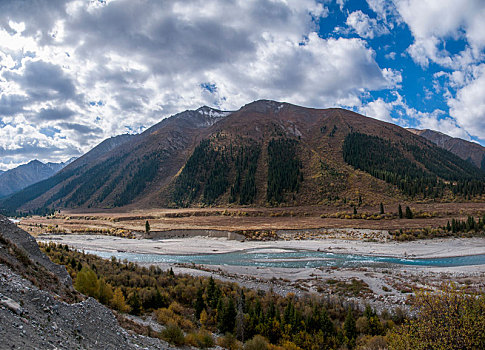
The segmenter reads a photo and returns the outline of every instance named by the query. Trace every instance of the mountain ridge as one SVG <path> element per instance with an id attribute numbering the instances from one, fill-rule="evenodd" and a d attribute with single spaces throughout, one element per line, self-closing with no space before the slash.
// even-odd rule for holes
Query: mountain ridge
<path id="1" fill-rule="evenodd" d="M 478 167 L 485 170 L 485 147 L 473 142 L 468 141 L 460 138 L 455 138 L 441 132 L 429 129 L 418 129 L 408 128 L 408 130 L 416 134 L 425 138 L 443 148 L 455 154 L 461 158 L 470 161 Z"/>
<path id="2" fill-rule="evenodd" d="M 400 201 L 409 197 L 449 200 L 457 196 L 466 200 L 469 196 L 480 197 L 483 193 L 483 173 L 477 168 L 422 137 L 396 125 L 369 118 L 354 112 L 339 108 L 319 109 L 302 107 L 283 102 L 260 100 L 248 104 L 235 111 L 222 111 L 205 106 L 198 109 L 181 112 L 163 120 L 140 134 L 133 136 L 90 162 L 85 162 L 83 156 L 50 180 L 22 191 L 10 198 L 10 209 L 32 210 L 40 207 L 63 208 L 108 208 L 116 207 L 139 208 L 185 206 L 270 205 L 334 205 Z M 376 149 L 375 154 L 360 153 L 367 160 L 363 163 L 356 158 L 355 147 L 349 146 L 349 142 L 360 143 L 363 149 Z M 381 157 L 378 147 L 395 156 L 394 160 Z M 396 173 L 394 167 L 400 167 L 407 172 L 406 176 Z M 379 162 L 369 163 L 375 157 Z"/>
<path id="3" fill-rule="evenodd" d="M 44 163 L 36 159 L 4 172 L 0 173 L 0 197 L 4 197 L 21 190 L 35 183 L 43 180 L 53 175 L 71 163 L 74 159 L 72 158 L 65 162 L 57 163 L 50 162 Z"/>

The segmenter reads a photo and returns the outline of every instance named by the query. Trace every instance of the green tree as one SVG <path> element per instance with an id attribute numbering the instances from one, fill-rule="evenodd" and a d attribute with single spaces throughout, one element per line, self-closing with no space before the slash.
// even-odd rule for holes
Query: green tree
<path id="1" fill-rule="evenodd" d="M 205 302 L 203 296 L 203 291 L 200 287 L 197 293 L 197 297 L 194 306 L 196 319 L 200 319 L 200 315 L 201 313 L 205 308 L 206 307 Z"/>
<path id="2" fill-rule="evenodd" d="M 413 214 L 411 209 L 407 206 L 406 207 L 405 212 L 405 216 L 407 219 L 411 219 L 413 218 Z"/>
<path id="3" fill-rule="evenodd" d="M 222 313 L 220 319 L 220 321 L 218 327 L 222 334 L 223 333 L 229 332 L 231 333 L 234 331 L 236 318 L 237 314 L 235 306 L 233 299 L 229 297 L 227 303 L 224 303 L 224 306 L 222 308 Z"/>
<path id="4" fill-rule="evenodd" d="M 140 315 L 142 310 L 141 309 L 141 304 L 140 299 L 136 290 L 134 290 L 130 295 L 128 299 L 128 303 L 131 309 L 130 313 L 134 315 Z"/>
<path id="5" fill-rule="evenodd" d="M 81 269 L 81 270 L 77 275 L 74 287 L 80 292 L 84 294 L 95 298 L 98 296 L 99 282 L 95 272 L 86 266 Z"/>
<path id="6" fill-rule="evenodd" d="M 357 331 L 355 317 L 354 319 L 353 313 L 350 307 L 348 309 L 347 315 L 345 319 L 343 327 L 344 331 L 344 334 L 347 339 L 347 340 L 349 347 L 353 348 L 355 345 L 355 340 L 357 337 Z"/>
<path id="7" fill-rule="evenodd" d="M 384 214 L 384 207 L 382 201 L 380 204 L 380 213 L 381 215 Z"/>
<path id="8" fill-rule="evenodd" d="M 112 286 L 108 283 L 105 282 L 104 278 L 100 278 L 99 280 L 99 284 L 97 294 L 98 299 L 102 304 L 107 305 L 108 305 L 110 301 L 113 297 L 113 290 Z"/>
<path id="9" fill-rule="evenodd" d="M 401 205 L 399 203 L 398 210 L 398 214 L 400 219 L 404 218 L 403 217 L 403 213 Z"/>
<path id="10" fill-rule="evenodd" d="M 148 219 L 145 224 L 145 232 L 148 234 L 150 231 L 150 225 Z"/>

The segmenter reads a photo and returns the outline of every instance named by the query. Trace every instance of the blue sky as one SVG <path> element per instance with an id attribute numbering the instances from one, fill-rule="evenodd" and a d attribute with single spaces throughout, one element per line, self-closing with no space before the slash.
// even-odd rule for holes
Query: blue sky
<path id="1" fill-rule="evenodd" d="M 82 154 L 106 138 L 118 134 L 139 132 L 167 117 L 181 111 L 207 105 L 226 110 L 234 110 L 256 99 L 273 99 L 315 108 L 344 107 L 371 117 L 408 127 L 429 128 L 485 145 L 485 1 L 479 0 L 197 0 L 114 0 L 110 1 L 64 0 L 0 1 L 0 169 L 8 169 L 36 158 L 43 161 L 62 161 Z"/>

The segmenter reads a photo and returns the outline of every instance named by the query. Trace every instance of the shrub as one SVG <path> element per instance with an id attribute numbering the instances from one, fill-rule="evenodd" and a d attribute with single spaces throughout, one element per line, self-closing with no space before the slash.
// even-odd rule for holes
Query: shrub
<path id="1" fill-rule="evenodd" d="M 231 333 L 229 333 L 224 336 L 219 338 L 218 339 L 217 344 L 225 349 L 232 350 L 238 350 L 242 349 L 242 343 L 236 339 L 236 337 Z"/>
<path id="2" fill-rule="evenodd" d="M 244 350 L 267 350 L 268 348 L 269 343 L 268 342 L 265 338 L 260 335 L 255 335 L 251 340 L 247 341 L 244 345 Z"/>
<path id="3" fill-rule="evenodd" d="M 209 348 L 214 346 L 214 340 L 211 334 L 207 331 L 201 328 L 198 332 L 194 333 L 189 333 L 185 338 L 185 340 L 186 344 L 194 346 L 202 349 Z"/>
<path id="4" fill-rule="evenodd" d="M 171 323 L 167 325 L 167 326 L 163 331 L 162 329 L 161 335 L 162 339 L 173 345 L 180 346 L 185 344 L 185 339 L 184 334 L 181 328 L 179 327 L 174 323 Z"/>

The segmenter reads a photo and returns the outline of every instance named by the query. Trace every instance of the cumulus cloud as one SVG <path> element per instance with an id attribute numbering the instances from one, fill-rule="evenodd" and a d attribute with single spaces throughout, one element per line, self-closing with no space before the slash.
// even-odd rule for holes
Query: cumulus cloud
<path id="1" fill-rule="evenodd" d="M 430 60 L 446 67 L 455 68 L 464 67 L 472 61 L 480 60 L 481 52 L 485 46 L 485 10 L 485 2 L 480 0 L 457 1 L 453 0 L 430 0 L 426 1 L 416 0 L 398 0 L 394 1 L 400 15 L 409 27 L 414 37 L 414 42 L 409 48 L 408 52 L 415 61 L 423 67 L 427 67 Z M 457 40 L 461 39 L 466 40 L 468 47 L 458 54 L 450 55 L 443 46 L 446 40 Z"/>
<path id="2" fill-rule="evenodd" d="M 439 131 L 450 136 L 470 140 L 470 134 L 460 122 L 456 118 L 446 115 L 445 111 L 438 109 L 428 112 L 420 111 L 408 105 L 403 97 L 396 91 L 393 92 L 394 99 L 390 101 L 386 101 L 381 98 L 371 101 L 359 107 L 358 110 L 361 114 L 384 121 L 395 123 L 404 127 L 411 127 L 421 129 L 429 129 Z"/>
<path id="3" fill-rule="evenodd" d="M 359 112 L 364 115 L 372 118 L 377 119 L 388 122 L 392 122 L 391 113 L 393 109 L 393 103 L 389 103 L 385 102 L 382 98 L 378 98 L 377 100 L 371 101 L 364 105 L 359 108 Z"/>
<path id="4" fill-rule="evenodd" d="M 455 119 L 457 123 L 468 131 L 471 135 L 485 141 L 485 63 L 473 68 L 471 77 L 467 79 L 465 85 L 457 90 L 456 97 L 448 99 L 448 104 L 450 108 L 450 115 Z"/>
<path id="5" fill-rule="evenodd" d="M 356 33 L 363 38 L 373 39 L 374 37 L 386 34 L 389 34 L 389 30 L 382 24 L 378 23 L 376 19 L 370 17 L 366 14 L 359 10 L 351 13 L 348 15 L 346 22 L 347 25 L 353 28 Z"/>
<path id="6" fill-rule="evenodd" d="M 231 110 L 258 98 L 269 98 L 317 107 L 344 106 L 359 106 L 362 95 L 371 91 L 395 87 L 402 81 L 400 72 L 378 66 L 375 57 L 376 53 L 364 40 L 355 38 L 322 38 L 317 35 L 319 20 L 328 16 L 328 9 L 315 0 L 239 0 L 235 1 L 207 0 L 162 1 L 148 0 L 141 3 L 125 0 L 101 2 L 40 0 L 32 4 L 22 1 L 0 2 L 0 117 L 0 139 L 9 140 L 0 144 L 0 153 L 9 166 L 35 157 L 51 161 L 60 161 L 86 151 L 104 138 L 126 132 L 142 130 L 165 117 L 183 110 L 207 104 Z M 381 33 L 372 29 L 375 36 Z"/>
<path id="7" fill-rule="evenodd" d="M 29 60 L 24 62 L 23 69 L 9 71 L 4 73 L 3 77 L 18 84 L 22 90 L 34 100 L 50 100 L 54 99 L 67 100 L 75 97 L 76 89 L 72 80 L 68 77 L 60 66 L 48 62 L 40 61 L 31 61 Z"/>

